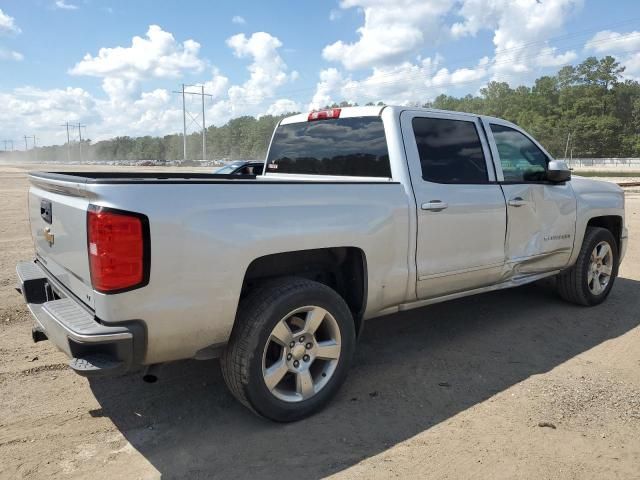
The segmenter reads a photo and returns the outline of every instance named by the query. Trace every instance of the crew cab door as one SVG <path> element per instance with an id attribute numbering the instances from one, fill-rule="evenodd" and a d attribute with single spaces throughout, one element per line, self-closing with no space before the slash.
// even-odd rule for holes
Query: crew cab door
<path id="1" fill-rule="evenodd" d="M 500 280 L 505 258 L 504 244 L 506 227 L 505 201 L 500 187 L 497 183 L 488 145 L 482 131 L 480 120 L 475 116 L 418 111 L 403 111 L 400 118 L 402 132 L 413 189 L 417 205 L 417 240 L 416 255 L 417 277 L 417 295 L 421 300 L 494 284 Z"/>
<path id="2" fill-rule="evenodd" d="M 560 269 L 568 263 L 573 247 L 576 216 L 576 199 L 569 182 L 555 184 L 546 180 L 547 165 L 551 157 L 538 143 L 522 130 L 509 123 L 494 119 L 483 119 L 495 161 L 498 179 L 502 186 L 507 203 L 507 221 L 506 256 L 508 275 L 517 276 Z"/>

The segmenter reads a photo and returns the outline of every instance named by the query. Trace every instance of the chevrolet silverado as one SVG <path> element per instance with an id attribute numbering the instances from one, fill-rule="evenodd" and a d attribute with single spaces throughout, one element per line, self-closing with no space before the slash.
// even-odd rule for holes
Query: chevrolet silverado
<path id="1" fill-rule="evenodd" d="M 565 163 L 554 159 L 535 139 L 511 122 L 479 115 L 415 108 L 386 106 L 331 109 L 286 117 L 275 129 L 261 176 L 181 173 L 40 173 L 30 173 L 29 214 L 36 259 L 18 264 L 19 287 L 35 320 L 32 332 L 34 341 L 49 339 L 70 358 L 70 367 L 83 376 L 113 375 L 145 368 L 151 380 L 158 365 L 175 360 L 220 358 L 224 379 L 236 398 L 257 414 L 276 421 L 293 421 L 311 414 L 326 404 L 344 381 L 365 319 L 479 293 L 521 285 L 554 276 L 560 297 L 586 307 L 605 301 L 612 287 L 627 245 L 623 191 L 614 184 L 573 176 Z"/>

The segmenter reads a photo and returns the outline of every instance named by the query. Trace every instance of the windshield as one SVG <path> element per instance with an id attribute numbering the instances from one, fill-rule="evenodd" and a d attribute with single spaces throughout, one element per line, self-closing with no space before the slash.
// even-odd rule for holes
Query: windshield
<path id="1" fill-rule="evenodd" d="M 231 173 L 238 168 L 238 165 L 227 165 L 218 169 L 213 173 L 218 174 L 229 174 Z"/>
<path id="2" fill-rule="evenodd" d="M 277 128 L 269 153 L 267 164 L 267 173 L 275 173 L 316 174 L 342 176 L 391 177 L 388 152 L 383 123 L 381 117 L 354 117 L 323 120 L 282 125 Z"/>

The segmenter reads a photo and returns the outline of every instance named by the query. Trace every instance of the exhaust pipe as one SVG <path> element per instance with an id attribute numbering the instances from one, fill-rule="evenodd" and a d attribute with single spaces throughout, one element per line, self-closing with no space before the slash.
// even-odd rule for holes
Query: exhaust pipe
<path id="1" fill-rule="evenodd" d="M 152 364 L 146 368 L 142 378 L 144 382 L 149 383 L 153 383 L 157 382 L 159 372 L 163 364 Z"/>

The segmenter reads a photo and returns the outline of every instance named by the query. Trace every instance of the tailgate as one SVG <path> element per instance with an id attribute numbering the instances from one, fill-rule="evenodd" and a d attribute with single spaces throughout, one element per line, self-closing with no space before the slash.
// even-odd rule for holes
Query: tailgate
<path id="1" fill-rule="evenodd" d="M 72 189 L 57 182 L 31 177 L 32 184 L 29 194 L 29 216 L 32 236 L 37 258 L 48 271 L 77 297 L 92 308 L 94 308 L 93 290 L 91 284 L 86 231 L 88 200 L 83 193 L 76 183 Z"/>

